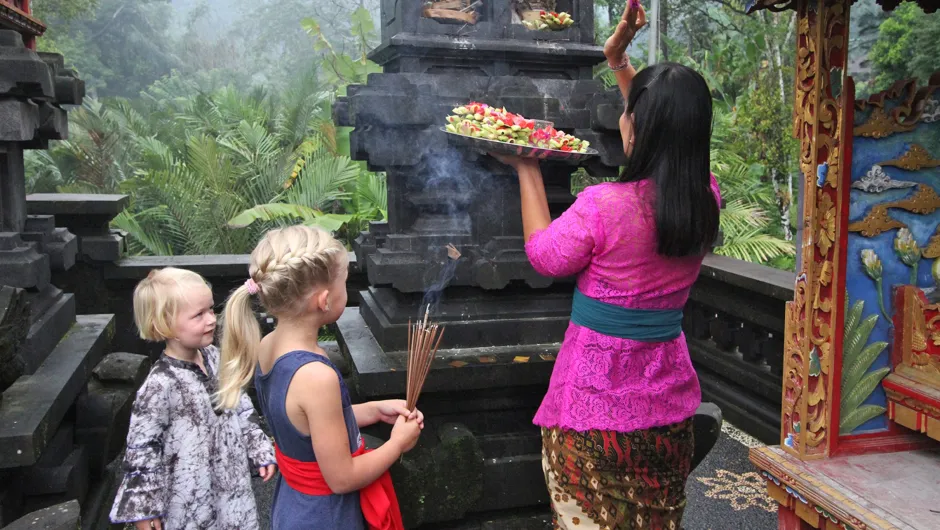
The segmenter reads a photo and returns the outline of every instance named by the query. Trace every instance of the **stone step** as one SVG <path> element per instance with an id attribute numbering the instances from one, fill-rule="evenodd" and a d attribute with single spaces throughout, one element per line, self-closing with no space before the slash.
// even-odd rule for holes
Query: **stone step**
<path id="1" fill-rule="evenodd" d="M 80 507 L 78 501 L 72 500 L 71 501 L 31 513 L 6 526 L 4 530 L 75 530 L 80 525 Z"/>
<path id="2" fill-rule="evenodd" d="M 69 455 L 60 465 L 53 467 L 34 467 L 24 472 L 22 484 L 25 509 L 31 511 L 69 500 L 77 500 L 80 504 L 84 502 L 89 486 L 89 478 L 87 457 L 84 447 L 78 446 Z"/>
<path id="3" fill-rule="evenodd" d="M 63 422 L 45 448 L 41 457 L 36 463 L 36 467 L 46 468 L 55 467 L 61 465 L 72 452 L 75 444 L 75 427 L 72 423 Z"/>
<path id="4" fill-rule="evenodd" d="M 3 285 L 0 289 L 0 391 L 4 390 L 23 374 L 23 364 L 20 357 L 22 345 L 25 341 L 29 326 L 30 318 L 30 308 L 26 291 L 21 289 Z"/>
<path id="5" fill-rule="evenodd" d="M 34 374 L 21 377 L 3 393 L 3 399 L 0 403 L 0 469 L 27 466 L 36 463 L 68 411 L 84 388 L 94 368 L 104 355 L 114 331 L 114 315 L 79 315 L 75 324 Z"/>
<path id="6" fill-rule="evenodd" d="M 109 515 L 116 493 L 120 477 L 110 473 L 105 473 L 92 487 L 88 493 L 85 501 L 82 506 L 82 530 L 108 530 L 111 526 Z M 116 526 L 116 528 L 123 528 L 123 526 Z"/>
<path id="7" fill-rule="evenodd" d="M 31 297 L 31 302 L 34 306 L 31 310 L 31 322 L 22 354 L 24 364 L 24 374 L 32 374 L 40 367 L 47 357 L 76 322 L 76 303 L 74 295 L 64 293 L 51 286 L 53 290 L 38 297 Z M 37 311 L 36 305 L 44 306 Z"/>

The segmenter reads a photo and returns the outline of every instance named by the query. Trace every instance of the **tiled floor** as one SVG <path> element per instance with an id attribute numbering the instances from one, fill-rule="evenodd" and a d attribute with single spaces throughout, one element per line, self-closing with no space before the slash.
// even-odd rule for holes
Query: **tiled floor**
<path id="1" fill-rule="evenodd" d="M 684 530 L 773 530 L 777 528 L 776 503 L 766 495 L 766 484 L 748 459 L 748 448 L 763 444 L 725 422 L 718 443 L 691 476 L 687 484 L 688 505 L 683 522 Z"/>

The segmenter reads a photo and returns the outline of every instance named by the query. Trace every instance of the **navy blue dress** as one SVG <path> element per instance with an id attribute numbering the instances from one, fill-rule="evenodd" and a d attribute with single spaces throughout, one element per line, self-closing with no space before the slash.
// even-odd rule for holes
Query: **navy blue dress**
<path id="1" fill-rule="evenodd" d="M 264 375 L 257 366 L 255 376 L 255 385 L 261 407 L 280 451 L 288 457 L 305 462 L 313 462 L 317 460 L 312 447 L 311 438 L 299 432 L 289 420 L 285 405 L 289 386 L 298 369 L 311 362 L 320 362 L 332 368 L 339 378 L 344 416 L 351 454 L 359 449 L 361 438 L 348 390 L 337 368 L 324 356 L 309 351 L 292 351 L 278 358 L 270 371 Z M 279 530 L 337 530 L 365 530 L 365 522 L 361 510 L 359 492 L 321 496 L 312 496 L 296 491 L 285 482 L 283 476 L 279 474 L 272 509 L 272 528 Z"/>

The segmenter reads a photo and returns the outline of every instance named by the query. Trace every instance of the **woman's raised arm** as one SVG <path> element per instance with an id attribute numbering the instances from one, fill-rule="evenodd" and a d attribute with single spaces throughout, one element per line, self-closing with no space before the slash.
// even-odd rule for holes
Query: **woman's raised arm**
<path id="1" fill-rule="evenodd" d="M 631 81 L 636 74 L 635 68 L 630 64 L 626 54 L 626 49 L 635 37 L 637 33 L 646 23 L 646 12 L 637 0 L 628 0 L 622 17 L 613 33 L 606 41 L 604 47 L 604 52 L 608 62 L 608 66 L 614 71 L 617 82 L 625 102 L 628 98 Z"/>

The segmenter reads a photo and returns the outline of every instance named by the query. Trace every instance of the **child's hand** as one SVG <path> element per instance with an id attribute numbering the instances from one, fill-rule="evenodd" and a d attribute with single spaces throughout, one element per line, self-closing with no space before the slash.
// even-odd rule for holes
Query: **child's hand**
<path id="1" fill-rule="evenodd" d="M 391 433 L 390 442 L 396 443 L 400 449 L 400 453 L 404 453 L 410 451 L 416 444 L 421 432 L 421 427 L 417 421 L 413 420 L 408 420 L 403 416 L 398 416 Z"/>
<path id="2" fill-rule="evenodd" d="M 264 482 L 266 482 L 273 478 L 276 473 L 276 464 L 270 464 L 259 468 L 259 473 Z"/>
<path id="3" fill-rule="evenodd" d="M 149 530 L 153 529 L 162 530 L 162 521 L 158 518 L 148 520 L 138 521 L 134 523 L 136 530 Z"/>
<path id="4" fill-rule="evenodd" d="M 424 416 L 419 410 L 411 411 L 407 409 L 405 400 L 385 400 L 373 402 L 380 421 L 390 424 L 395 424 L 399 416 L 403 416 L 410 420 L 417 420 L 421 429 L 424 427 Z"/>

